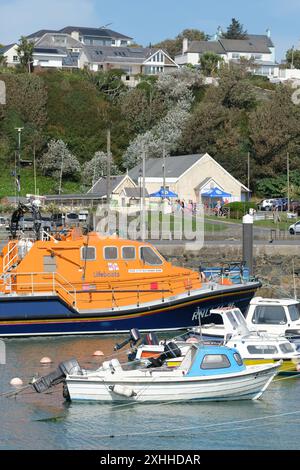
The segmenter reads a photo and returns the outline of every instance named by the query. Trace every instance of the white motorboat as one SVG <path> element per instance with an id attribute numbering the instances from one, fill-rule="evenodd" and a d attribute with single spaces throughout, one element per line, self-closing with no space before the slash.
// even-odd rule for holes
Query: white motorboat
<path id="1" fill-rule="evenodd" d="M 210 310 L 216 319 L 219 315 L 222 325 L 206 325 L 201 328 L 194 328 L 188 331 L 188 333 L 172 340 L 177 344 L 182 353 L 182 357 L 171 358 L 167 360 L 167 365 L 171 367 L 175 367 L 179 365 L 189 347 L 190 342 L 203 343 L 203 337 L 208 337 L 216 339 L 216 332 L 222 331 L 222 336 L 224 343 L 228 347 L 237 349 L 244 361 L 246 365 L 260 364 L 281 361 L 280 374 L 298 374 L 300 370 L 300 354 L 294 345 L 283 336 L 274 335 L 249 329 L 244 317 L 238 308 L 221 308 Z M 136 352 L 135 359 L 147 362 L 148 358 L 161 354 L 164 349 L 164 341 L 160 344 L 142 344 L 136 348 Z"/>
<path id="2" fill-rule="evenodd" d="M 228 348 L 224 346 L 206 346 L 199 344 L 191 344 L 188 349 L 179 367 L 171 368 L 163 365 L 164 360 L 171 356 L 165 352 L 160 357 L 150 360 L 150 367 L 124 369 L 117 359 L 104 362 L 102 366 L 95 371 L 83 370 L 76 366 L 76 371 L 66 374 L 65 380 L 69 395 L 71 400 L 84 400 L 106 402 L 122 401 L 133 402 L 137 401 L 141 402 L 182 401 L 199 400 L 210 401 L 258 399 L 265 391 L 278 371 L 280 363 L 246 367 L 237 350 Z M 181 352 L 175 343 L 169 343 L 169 352 L 175 356 L 181 356 Z"/>

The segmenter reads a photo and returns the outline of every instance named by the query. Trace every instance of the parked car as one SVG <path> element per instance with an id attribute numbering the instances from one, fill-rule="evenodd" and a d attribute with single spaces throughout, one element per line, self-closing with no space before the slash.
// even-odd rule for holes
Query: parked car
<path id="1" fill-rule="evenodd" d="M 71 212 L 70 213 L 66 213 L 65 220 L 65 224 L 68 225 L 72 225 L 72 226 L 80 224 L 79 223 L 79 218 L 78 214 Z"/>
<path id="2" fill-rule="evenodd" d="M 32 216 L 25 216 L 20 219 L 19 226 L 22 231 L 29 231 L 33 230 L 34 226 L 34 220 Z"/>
<path id="3" fill-rule="evenodd" d="M 290 225 L 289 229 L 289 233 L 292 235 L 294 235 L 300 233 L 300 221 L 297 221 L 297 222 L 291 225 Z"/>
<path id="4" fill-rule="evenodd" d="M 56 228 L 63 227 L 65 223 L 65 216 L 61 213 L 54 213 L 53 215 L 52 213 L 51 219 L 53 228 Z"/>
<path id="5" fill-rule="evenodd" d="M 298 201 L 291 201 L 290 204 L 290 211 L 298 214 L 299 216 L 300 214 L 300 202 Z"/>
<path id="6" fill-rule="evenodd" d="M 0 229 L 2 229 L 6 227 L 7 222 L 5 218 L 4 217 L 0 217 Z"/>
<path id="7" fill-rule="evenodd" d="M 277 199 L 265 199 L 260 202 L 258 206 L 260 210 L 265 211 L 263 210 L 268 211 L 272 210 L 272 209 L 275 205 L 277 201 Z"/>

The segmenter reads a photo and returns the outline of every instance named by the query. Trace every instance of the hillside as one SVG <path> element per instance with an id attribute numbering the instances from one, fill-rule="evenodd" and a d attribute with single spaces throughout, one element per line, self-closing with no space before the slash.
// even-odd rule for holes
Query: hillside
<path id="1" fill-rule="evenodd" d="M 36 152 L 38 187 L 41 193 L 57 192 L 57 175 L 60 168 L 59 156 L 55 167 L 45 169 L 44 161 L 50 140 L 62 140 L 71 154 L 81 167 L 81 171 L 73 174 L 64 170 L 63 183 L 63 192 L 80 191 L 84 185 L 89 186 L 92 177 L 86 165 L 93 157 L 96 152 L 106 152 L 106 137 L 107 127 L 111 129 L 112 152 L 115 164 L 120 172 L 136 163 L 144 148 L 149 155 L 161 156 L 163 143 L 170 154 L 182 154 L 208 152 L 236 177 L 246 183 L 248 151 L 251 158 L 251 181 L 253 188 L 264 179 L 273 179 L 285 172 L 286 152 L 290 153 L 291 171 L 299 167 L 300 126 L 299 109 L 291 100 L 292 91 L 286 86 L 274 86 L 262 79 L 250 76 L 242 69 L 223 67 L 219 72 L 218 80 L 219 86 L 204 86 L 202 77 L 196 70 L 184 69 L 173 74 L 159 77 L 141 77 L 141 82 L 136 89 L 130 90 L 120 81 L 121 71 L 113 71 L 95 74 L 84 71 L 44 71 L 32 74 L 1 68 L 0 79 L 5 81 L 7 89 L 7 106 L 0 106 L 0 161 L 2 168 L 0 179 L 0 195 L 14 195 L 14 181 L 15 153 L 17 145 L 17 133 L 14 127 L 24 127 L 22 134 L 22 159 L 31 160 Z M 32 192 L 33 168 L 22 169 L 21 193 Z M 105 164 L 102 160 L 102 167 L 97 168 L 97 174 L 105 174 Z"/>

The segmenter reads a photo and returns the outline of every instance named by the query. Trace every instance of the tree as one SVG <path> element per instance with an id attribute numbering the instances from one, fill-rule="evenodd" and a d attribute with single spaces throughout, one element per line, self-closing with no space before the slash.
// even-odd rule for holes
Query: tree
<path id="1" fill-rule="evenodd" d="M 286 59 L 287 63 L 289 66 L 289 68 L 293 68 L 300 69 L 300 50 L 296 50 L 293 48 L 292 48 L 288 50 L 286 54 Z"/>
<path id="2" fill-rule="evenodd" d="M 262 103 L 250 113 L 249 122 L 249 135 L 253 151 L 253 156 L 257 163 L 261 169 L 260 175 L 264 177 L 277 175 L 286 171 L 286 155 L 288 151 L 291 155 L 290 166 L 291 170 L 298 167 L 299 161 L 298 157 L 300 146 L 300 129 L 299 125 L 300 117 L 300 111 L 299 107 L 293 103 L 291 97 L 293 90 L 286 86 L 282 85 L 277 87 L 270 100 Z"/>
<path id="3" fill-rule="evenodd" d="M 166 39 L 154 45 L 153 47 L 163 49 L 167 51 L 170 56 L 174 58 L 178 54 L 182 51 L 182 45 L 184 37 L 190 41 L 201 40 L 207 40 L 208 36 L 204 32 L 197 29 L 185 29 L 173 39 Z"/>
<path id="4" fill-rule="evenodd" d="M 209 76 L 213 75 L 216 71 L 222 59 L 219 55 L 213 52 L 205 52 L 205 53 L 201 55 L 200 60 L 201 70 L 204 75 Z"/>
<path id="5" fill-rule="evenodd" d="M 7 59 L 4 55 L 0 55 L 0 67 L 5 67 L 6 65 Z"/>
<path id="6" fill-rule="evenodd" d="M 247 32 L 244 28 L 242 24 L 236 19 L 232 18 L 231 24 L 228 26 L 227 31 L 226 33 L 223 33 L 223 37 L 227 39 L 247 39 Z"/>
<path id="7" fill-rule="evenodd" d="M 82 179 L 84 187 L 89 187 L 95 184 L 100 177 L 107 175 L 107 153 L 100 151 L 94 153 L 94 155 L 92 159 L 84 164 L 82 174 Z M 111 175 L 115 175 L 119 173 L 116 165 L 113 162 L 111 165 Z"/>
<path id="8" fill-rule="evenodd" d="M 31 68 L 33 61 L 34 42 L 30 41 L 26 38 L 27 37 L 21 36 L 17 50 L 17 54 L 19 58 L 20 63 L 23 67 L 27 69 L 29 73 L 31 72 Z"/>
<path id="9" fill-rule="evenodd" d="M 49 143 L 47 152 L 42 156 L 41 163 L 41 168 L 43 173 L 47 176 L 51 176 L 58 181 L 62 178 L 60 176 L 70 178 L 68 179 L 78 180 L 81 168 L 79 163 L 77 159 L 68 149 L 66 144 L 61 140 L 56 140 L 52 139 Z"/>

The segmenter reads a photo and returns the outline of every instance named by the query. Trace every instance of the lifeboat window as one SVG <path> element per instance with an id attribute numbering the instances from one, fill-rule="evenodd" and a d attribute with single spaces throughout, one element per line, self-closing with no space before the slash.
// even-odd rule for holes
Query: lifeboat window
<path id="1" fill-rule="evenodd" d="M 54 256 L 44 256 L 43 259 L 44 268 L 44 272 L 56 272 L 57 269 L 56 264 L 56 257 Z"/>
<path id="2" fill-rule="evenodd" d="M 114 246 L 106 246 L 104 249 L 104 259 L 107 260 L 113 260 L 118 259 L 118 248 Z"/>
<path id="3" fill-rule="evenodd" d="M 122 257 L 124 260 L 128 260 L 135 259 L 135 247 L 133 246 L 126 246 L 122 247 Z"/>
<path id="4" fill-rule="evenodd" d="M 140 258 L 145 264 L 152 265 L 161 265 L 163 262 L 161 258 L 158 255 L 151 247 L 145 246 L 140 248 Z"/>
<path id="5" fill-rule="evenodd" d="M 207 370 L 228 368 L 232 365 L 231 364 L 227 356 L 222 354 L 208 354 L 204 356 L 204 357 L 201 364 L 201 369 Z"/>
<path id="6" fill-rule="evenodd" d="M 85 246 L 81 248 L 81 260 L 86 261 L 92 261 L 96 260 L 96 248 L 94 247 L 89 246 Z"/>
<path id="7" fill-rule="evenodd" d="M 278 350 L 276 346 L 265 344 L 267 345 L 249 345 L 247 348 L 247 349 L 250 354 L 277 354 L 278 352 Z"/>

